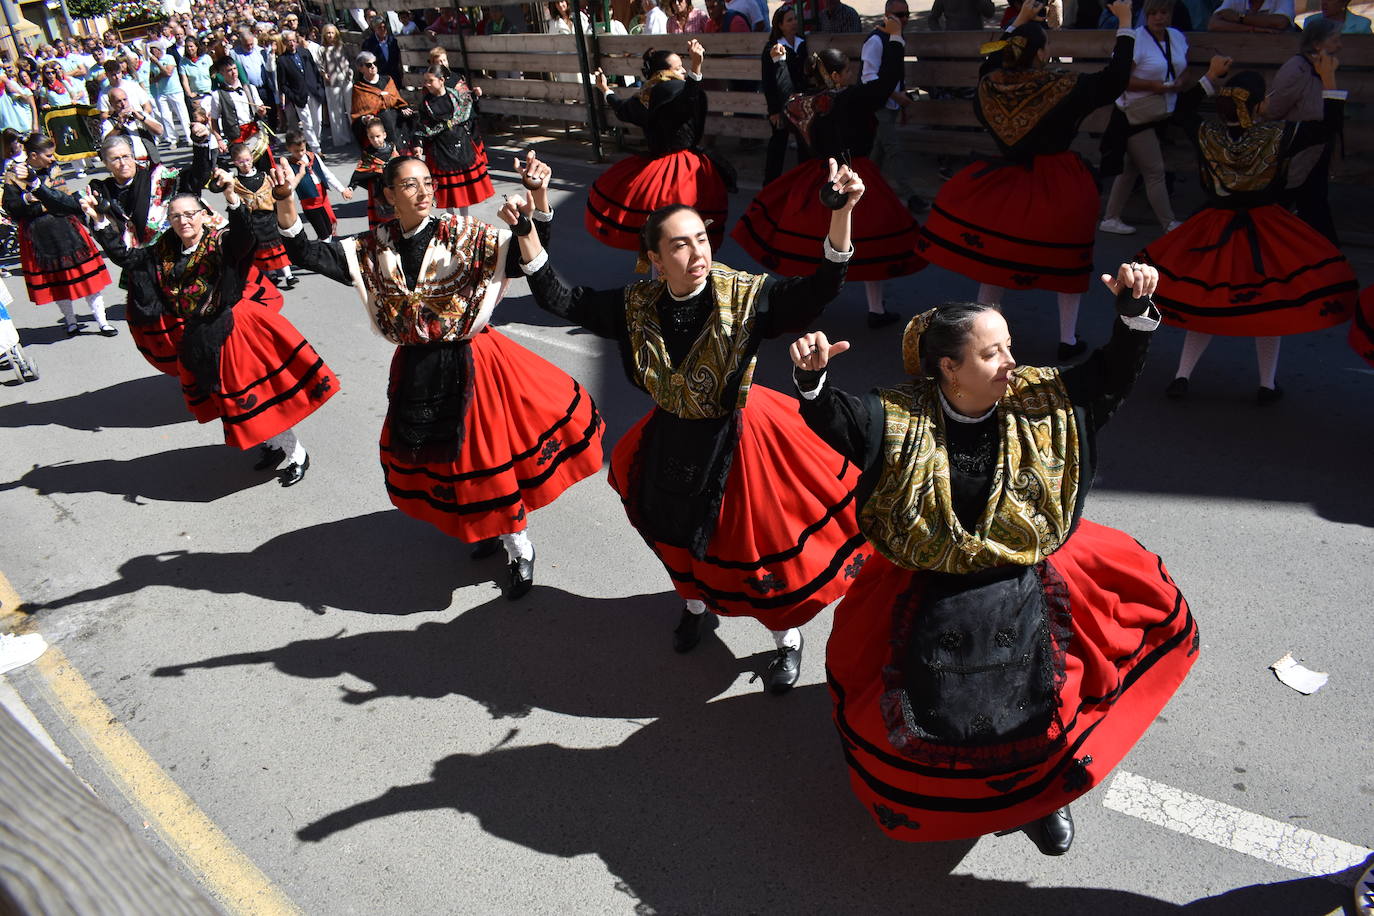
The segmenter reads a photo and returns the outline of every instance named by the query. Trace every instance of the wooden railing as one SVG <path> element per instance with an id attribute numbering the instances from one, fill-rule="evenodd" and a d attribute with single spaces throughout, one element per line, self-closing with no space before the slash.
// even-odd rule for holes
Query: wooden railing
<path id="1" fill-rule="evenodd" d="M 466 45 L 466 61 L 483 89 L 482 111 L 535 120 L 590 123 L 574 36 L 526 34 L 469 38 L 410 36 L 400 39 L 406 66 L 423 69 L 429 49 L 437 43 L 448 49 L 451 63 L 462 66 L 462 45 Z M 933 89 L 968 90 L 976 85 L 979 70 L 978 47 L 998 33 L 909 31 L 906 37 L 906 86 L 921 91 L 901 131 L 908 148 L 924 152 L 989 154 L 995 151 L 991 138 L 979 128 L 971 102 L 964 98 L 935 98 Z M 730 34 L 587 37 L 589 65 L 613 76 L 639 76 L 643 51 L 650 46 L 685 52 L 689 38 L 699 39 L 705 47 L 704 77 L 712 81 L 757 81 L 761 75 L 764 34 Z M 1278 68 L 1296 53 L 1298 36 L 1199 32 L 1188 34 L 1190 76 L 1200 76 L 1213 53 L 1233 57 L 1233 71 L 1255 69 L 1271 80 Z M 709 135 L 763 138 L 770 133 L 761 93 L 720 82 L 709 90 L 707 131 Z M 1049 48 L 1065 68 L 1092 72 L 1105 66 L 1115 41 L 1114 32 L 1064 30 L 1052 33 Z M 1338 82 L 1355 106 L 1374 104 L 1374 37 L 1346 36 Z M 1346 160 L 1374 151 L 1374 125 L 1364 116 L 1349 117 L 1344 136 Z M 838 47 L 856 63 L 865 34 L 833 35 L 814 33 L 807 38 L 810 50 Z M 1091 153 L 1109 115 L 1105 107 L 1088 118 L 1074 148 Z M 384 0 L 400 8 L 420 0 Z M 407 87 L 418 87 L 419 75 L 407 74 Z"/>

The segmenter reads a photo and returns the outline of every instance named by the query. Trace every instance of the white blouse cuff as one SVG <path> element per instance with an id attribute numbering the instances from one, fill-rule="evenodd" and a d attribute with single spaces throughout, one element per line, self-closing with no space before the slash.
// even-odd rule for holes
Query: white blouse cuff
<path id="1" fill-rule="evenodd" d="M 538 222 L 551 222 L 553 218 L 553 211 L 541 211 L 537 209 L 534 209 L 531 216 L 532 220 Z"/>
<path id="2" fill-rule="evenodd" d="M 1161 322 L 1161 315 L 1158 309 L 1151 300 L 1147 300 L 1147 308 L 1138 316 L 1120 316 L 1122 321 L 1127 327 L 1138 331 L 1153 332 L 1158 328 Z"/>
<path id="3" fill-rule="evenodd" d="M 824 239 L 823 244 L 824 254 L 827 260 L 837 263 L 846 263 L 853 257 L 854 251 L 851 241 L 851 247 L 848 251 L 842 252 L 836 250 L 832 245 L 827 234 Z"/>
<path id="4" fill-rule="evenodd" d="M 548 254 L 546 249 L 529 262 L 521 264 L 521 270 L 527 277 L 539 271 L 548 261 Z"/>
<path id="5" fill-rule="evenodd" d="M 300 234 L 303 230 L 303 223 L 298 217 L 292 226 L 283 228 L 278 226 L 279 233 L 282 237 L 293 238 Z"/>
<path id="6" fill-rule="evenodd" d="M 796 381 L 795 369 L 794 372 L 794 385 L 797 385 L 800 396 L 807 401 L 814 400 L 821 393 L 826 381 L 827 373 L 823 371 L 818 379 L 816 380 L 815 387 L 809 391 L 801 390 L 800 383 Z"/>

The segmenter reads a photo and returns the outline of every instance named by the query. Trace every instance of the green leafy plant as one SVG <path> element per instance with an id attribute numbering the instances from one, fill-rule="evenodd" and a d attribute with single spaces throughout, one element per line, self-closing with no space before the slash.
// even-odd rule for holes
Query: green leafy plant
<path id="1" fill-rule="evenodd" d="M 77 18 L 94 18 L 106 16 L 114 5 L 114 0 L 69 0 L 68 9 L 71 15 Z"/>
<path id="2" fill-rule="evenodd" d="M 159 0 L 114 0 L 108 14 L 110 19 L 117 24 L 155 22 L 167 19 L 168 15 Z"/>

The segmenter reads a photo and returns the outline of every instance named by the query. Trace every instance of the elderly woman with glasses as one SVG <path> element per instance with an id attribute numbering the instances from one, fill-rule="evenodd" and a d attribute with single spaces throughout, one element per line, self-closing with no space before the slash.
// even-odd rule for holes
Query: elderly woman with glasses
<path id="1" fill-rule="evenodd" d="M 379 441 L 385 485 L 392 503 L 407 514 L 477 546 L 474 557 L 488 557 L 502 543 L 508 556 L 506 598 L 516 601 L 532 588 L 535 552 L 527 532 L 528 513 L 550 503 L 572 484 L 601 470 L 602 422 L 589 394 L 561 370 L 491 329 L 488 323 L 513 274 L 519 276 L 519 253 L 510 231 L 470 217 L 435 213 L 435 181 L 423 159 L 400 155 L 387 163 L 378 182 L 396 217 L 355 237 L 326 243 L 305 239 L 292 192 L 304 173 L 281 165 L 273 173 L 279 226 L 292 262 L 356 289 L 373 328 L 396 346 L 388 392 L 389 408 Z M 535 200 L 534 222 L 544 236 L 551 216 L 547 192 L 550 170 L 531 153 L 516 165 Z M 515 230 L 531 231 L 531 220 Z"/>
<path id="2" fill-rule="evenodd" d="M 405 146 L 410 140 L 402 132 L 415 112 L 400 94 L 394 79 L 379 73 L 377 57 L 371 52 L 364 51 L 356 57 L 357 74 L 353 84 L 350 116 L 356 138 L 361 146 L 366 146 L 365 133 L 366 124 L 373 118 L 380 120 L 386 128 L 388 140 L 392 145 Z"/>
<path id="3" fill-rule="evenodd" d="M 81 201 L 83 209 L 108 257 L 126 270 L 153 280 L 166 306 L 186 323 L 179 347 L 179 375 L 187 406 L 201 424 L 220 419 L 226 443 L 243 450 L 258 444 L 263 451 L 255 468 L 263 470 L 288 462 L 278 475 L 283 488 L 299 483 L 310 466 L 310 458 L 293 429 L 339 391 L 337 377 L 289 320 L 280 314 L 281 295 L 254 263 L 257 240 L 250 217 L 231 174 L 221 171 L 216 176 L 223 187 L 229 215 L 226 228 L 195 193 L 179 193 L 166 205 L 170 229 L 155 243 L 138 249 L 127 246 L 118 227 L 102 212 L 99 199 L 88 191 Z"/>

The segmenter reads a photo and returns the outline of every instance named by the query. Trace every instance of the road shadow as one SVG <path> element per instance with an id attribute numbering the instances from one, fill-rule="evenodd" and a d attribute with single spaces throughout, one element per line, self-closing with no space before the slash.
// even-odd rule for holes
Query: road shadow
<path id="1" fill-rule="evenodd" d="M 26 606 L 33 613 L 133 594 L 147 587 L 160 586 L 230 595 L 246 595 L 299 605 L 321 615 L 332 609 L 379 614 L 406 614 L 447 608 L 456 588 L 504 575 L 504 556 L 498 556 L 478 563 L 467 558 L 467 546 L 392 509 L 286 532 L 249 551 L 224 553 L 179 551 L 137 556 L 120 565 L 118 578 L 106 584 Z M 380 549 L 378 545 L 397 545 L 392 549 Z"/>
<path id="2" fill-rule="evenodd" d="M 82 431 L 98 431 L 108 428 L 148 429 L 192 421 L 177 380 L 159 373 L 109 385 L 101 388 L 47 401 L 22 401 L 0 407 L 0 428 L 18 428 L 41 425 L 56 425 Z"/>
<path id="3" fill-rule="evenodd" d="M 252 487 L 274 481 L 276 470 L 257 471 L 252 468 L 258 457 L 256 450 L 247 452 L 221 445 L 206 445 L 151 454 L 127 460 L 105 459 L 86 462 L 64 462 L 48 465 L 36 465 L 17 480 L 0 484 L 0 491 L 27 487 L 42 495 L 57 493 L 107 493 L 120 496 L 128 503 L 144 505 L 143 500 L 170 502 L 210 503 Z"/>
<path id="4" fill-rule="evenodd" d="M 1038 855 L 1023 835 L 925 844 L 898 843 L 885 837 L 847 791 L 847 773 L 832 729 L 827 724 L 831 704 L 824 685 L 811 685 L 780 699 L 759 693 L 679 706 L 611 748 L 583 749 L 547 744 L 518 746 L 519 728 L 513 729 L 502 746 L 482 754 L 455 754 L 437 762 L 428 781 L 402 786 L 323 817 L 297 831 L 300 840 L 320 844 L 372 820 L 434 810 L 452 810 L 477 817 L 486 833 L 538 852 L 565 858 L 597 855 L 642 913 L 931 913 L 1144 914 L 1191 913 L 1224 916 L 1242 913 L 1326 914 L 1350 892 L 1317 878 L 1243 888 L 1182 906 L 1132 893 L 1099 888 L 1045 888 L 950 874 L 977 842 L 1011 844 Z"/>
<path id="5" fill-rule="evenodd" d="M 277 648 L 221 656 L 155 669 L 154 677 L 180 677 L 191 671 L 267 663 L 286 675 L 310 679 L 334 678 L 347 674 L 373 685 L 372 690 L 343 690 L 342 701 L 357 704 L 388 697 L 435 699 L 460 694 L 483 704 L 493 718 L 522 717 L 536 707 L 570 715 L 603 718 L 651 718 L 685 706 L 699 706 L 726 689 L 742 671 L 759 670 L 767 663 L 763 655 L 737 660 L 720 640 L 708 637 L 688 656 L 675 655 L 670 646 L 670 634 L 682 605 L 671 593 L 602 600 L 574 595 L 553 587 L 537 585 L 524 599 L 512 603 L 499 596 L 446 622 L 425 623 L 412 629 L 377 631 L 296 641 Z"/>

